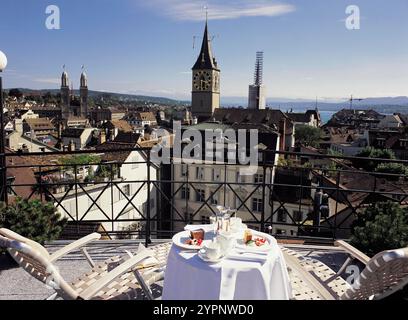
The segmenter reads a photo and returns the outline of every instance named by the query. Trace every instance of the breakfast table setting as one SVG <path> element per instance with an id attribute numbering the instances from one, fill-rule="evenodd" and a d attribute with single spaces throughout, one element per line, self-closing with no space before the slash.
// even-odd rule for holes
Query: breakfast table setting
<path id="1" fill-rule="evenodd" d="M 284 258 L 275 238 L 268 234 L 249 229 L 236 214 L 231 214 L 232 210 L 219 206 L 217 215 L 211 218 L 210 224 L 198 225 L 185 225 L 184 230 L 173 236 L 173 244 L 168 257 L 164 280 L 162 300 L 291 300 L 291 286 Z"/>

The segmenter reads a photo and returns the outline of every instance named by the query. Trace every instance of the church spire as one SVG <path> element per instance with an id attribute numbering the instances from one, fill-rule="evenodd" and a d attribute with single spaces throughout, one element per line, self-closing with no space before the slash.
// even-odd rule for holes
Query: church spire
<path id="1" fill-rule="evenodd" d="M 198 56 L 197 60 L 192 69 L 194 70 L 199 69 L 214 69 L 218 70 L 218 68 L 216 60 L 213 56 L 211 46 L 211 40 L 209 39 L 208 30 L 208 22 L 206 17 L 206 21 L 204 33 L 203 40 L 199 56 Z"/>

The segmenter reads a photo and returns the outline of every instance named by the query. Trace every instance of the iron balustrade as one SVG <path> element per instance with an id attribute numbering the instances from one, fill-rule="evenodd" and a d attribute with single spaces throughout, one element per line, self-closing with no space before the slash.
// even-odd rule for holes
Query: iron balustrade
<path id="1" fill-rule="evenodd" d="M 216 215 L 216 204 L 211 203 L 218 192 L 223 191 L 223 197 L 218 197 L 217 203 L 228 207 L 231 202 L 227 197 L 228 192 L 238 204 L 234 209 L 247 215 L 244 223 L 266 232 L 272 231 L 276 237 L 326 241 L 342 238 L 350 232 L 350 219 L 373 201 L 391 200 L 405 206 L 408 196 L 408 181 L 404 174 L 369 172 L 351 167 L 349 162 L 362 161 L 371 161 L 379 163 L 395 163 L 408 165 L 408 161 L 404 160 L 363 158 L 335 155 L 264 150 L 258 168 L 263 178 L 259 181 L 229 181 L 227 173 L 229 169 L 236 171 L 242 165 L 225 163 L 212 163 L 211 167 L 223 169 L 224 173 L 219 175 L 219 181 L 200 179 L 191 179 L 189 169 L 200 164 L 186 164 L 187 176 L 175 177 L 174 158 L 168 165 L 158 165 L 151 161 L 151 149 L 147 148 L 120 149 L 105 151 L 90 150 L 73 152 L 32 153 L 12 153 L 0 154 L 3 159 L 26 157 L 29 161 L 19 164 L 5 162 L 6 166 L 0 168 L 3 173 L 28 167 L 35 172 L 37 183 L 10 183 L 0 188 L 8 197 L 8 202 L 12 204 L 12 197 L 19 196 L 19 188 L 30 188 L 31 193 L 25 198 L 51 202 L 77 227 L 78 237 L 80 223 L 110 223 L 110 229 L 105 233 L 110 236 L 123 237 L 134 236 L 145 240 L 147 246 L 153 238 L 168 238 L 177 231 L 175 225 L 178 224 L 206 222 L 198 216 L 204 212 Z M 137 151 L 145 154 L 144 161 L 87 163 L 65 165 L 53 162 L 38 164 L 38 159 L 51 156 L 55 158 L 68 155 L 72 156 L 84 154 L 104 154 Z M 86 180 L 80 170 L 90 166 L 109 167 L 109 176 L 100 179 Z M 144 165 L 146 169 L 145 179 L 122 177 L 120 172 L 124 166 Z M 139 230 L 126 229 L 117 230 L 120 223 L 139 223 Z M 192 201 L 191 197 L 210 186 L 212 190 L 202 198 L 200 193 L 199 201 Z M 106 190 L 109 190 L 110 206 L 103 206 L 99 201 Z M 361 174 L 361 186 L 357 183 L 350 187 L 347 183 L 347 177 L 355 177 Z M 134 199 L 144 191 L 144 208 L 139 207 Z M 115 209 L 115 194 L 124 201 L 122 210 Z M 75 203 L 74 210 L 64 207 L 64 201 L 72 197 Z M 328 199 L 329 204 L 316 203 L 316 193 L 320 194 Z M 127 207 L 132 209 L 138 216 L 130 218 L 125 216 Z M 103 218 L 93 219 L 89 217 L 95 208 Z M 88 200 L 88 206 L 79 205 L 79 196 Z M 244 197 L 237 189 L 244 187 L 249 190 Z M 283 176 L 291 176 L 292 181 L 278 181 Z M 273 162 L 266 161 L 272 157 L 279 156 L 281 160 Z M 195 202 L 197 208 L 189 212 L 190 202 Z M 256 193 L 256 210 L 251 202 Z M 328 216 L 322 216 L 323 208 L 328 209 Z M 181 203 L 186 207 L 184 212 L 176 202 Z M 151 168 L 155 168 L 156 176 L 152 176 Z M 294 232 L 277 234 L 279 230 Z M 128 189 L 124 190 L 123 185 L 129 185 Z M 135 190 L 130 191 L 133 185 L 137 186 Z M 66 177 L 67 173 L 71 173 L 71 178 Z M 91 196 L 97 191 L 97 197 Z M 119 168 L 115 174 L 115 167 Z M 184 200 L 182 194 L 184 188 Z"/>

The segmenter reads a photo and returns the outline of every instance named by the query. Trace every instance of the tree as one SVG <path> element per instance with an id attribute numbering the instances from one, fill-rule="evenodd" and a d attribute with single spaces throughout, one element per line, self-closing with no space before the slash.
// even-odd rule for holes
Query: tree
<path id="1" fill-rule="evenodd" d="M 361 152 L 356 155 L 356 157 L 364 158 L 381 159 L 396 159 L 395 155 L 393 151 L 388 149 L 376 149 L 372 147 L 365 147 Z M 372 172 L 374 171 L 381 162 L 379 161 L 362 160 L 358 159 L 354 159 L 353 161 L 353 165 L 358 168 L 361 168 L 367 171 Z"/>
<path id="2" fill-rule="evenodd" d="M 381 176 L 386 178 L 386 179 L 395 181 L 399 180 L 400 176 L 408 174 L 408 170 L 406 166 L 400 163 L 381 163 L 376 167 L 375 172 L 382 173 L 387 173 L 392 175 L 381 175 Z"/>
<path id="3" fill-rule="evenodd" d="M 295 138 L 296 142 L 302 145 L 307 146 L 318 147 L 319 145 L 319 141 L 321 137 L 321 132 L 320 128 L 318 128 L 306 125 L 298 125 L 300 126 L 296 126 L 295 133 Z"/>
<path id="4" fill-rule="evenodd" d="M 15 88 L 17 89 L 10 89 L 8 93 L 9 96 L 13 96 L 14 97 L 19 98 L 23 97 L 23 91 L 22 93 L 19 89 Z"/>
<path id="5" fill-rule="evenodd" d="M 48 203 L 43 203 L 38 200 L 34 200 L 30 201 L 25 199 L 17 198 L 15 203 L 7 206 L 3 205 L 0 209 L 0 227 L 9 229 L 23 236 L 43 244 L 47 241 L 58 239 L 66 223 L 67 219 L 62 217 L 52 202 Z"/>
<path id="6" fill-rule="evenodd" d="M 352 226 L 352 236 L 351 241 L 352 245 L 359 249 L 368 255 L 373 256 L 381 251 L 402 248 L 408 246 L 408 210 L 405 208 L 401 208 L 399 204 L 394 202 L 390 201 L 372 204 L 362 212 L 358 214 L 358 216 Z"/>

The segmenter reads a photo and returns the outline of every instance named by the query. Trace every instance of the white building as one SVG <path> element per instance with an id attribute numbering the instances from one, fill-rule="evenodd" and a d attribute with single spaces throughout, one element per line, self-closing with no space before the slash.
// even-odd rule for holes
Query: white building
<path id="1" fill-rule="evenodd" d="M 70 220 L 95 221 L 101 222 L 106 231 L 121 231 L 125 229 L 135 227 L 138 223 L 134 220 L 146 218 L 148 213 L 148 201 L 150 192 L 150 217 L 155 217 L 157 208 L 157 192 L 152 182 L 149 186 L 145 182 L 148 177 L 148 169 L 145 156 L 142 152 L 136 151 L 131 152 L 111 153 L 106 153 L 106 159 L 116 160 L 107 162 L 108 163 L 120 163 L 120 170 L 115 172 L 113 181 L 115 185 L 96 184 L 91 181 L 82 187 L 87 191 L 85 193 L 79 186 L 76 194 L 74 187 L 64 198 L 65 190 L 53 195 L 62 203 L 58 207 L 58 211 Z M 157 168 L 154 166 L 150 166 L 150 176 L 153 182 L 157 177 Z M 145 222 L 139 222 L 139 228 L 142 227 Z M 153 222 L 151 229 L 155 229 Z M 88 173 L 88 168 L 83 169 Z M 91 198 L 97 203 L 95 205 Z M 96 170 L 101 170 L 99 166 Z M 104 179 L 108 181 L 109 177 Z"/>

